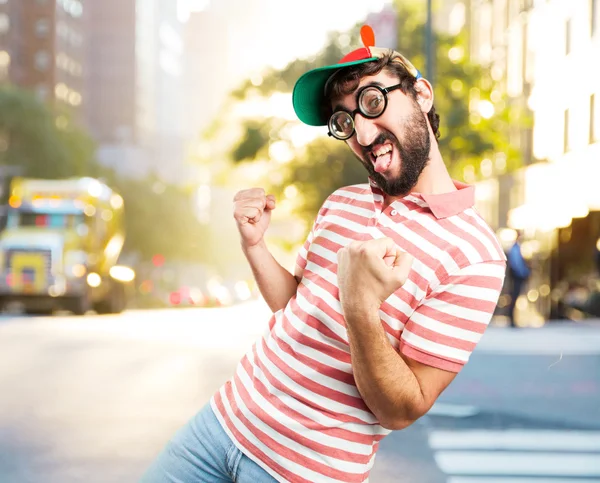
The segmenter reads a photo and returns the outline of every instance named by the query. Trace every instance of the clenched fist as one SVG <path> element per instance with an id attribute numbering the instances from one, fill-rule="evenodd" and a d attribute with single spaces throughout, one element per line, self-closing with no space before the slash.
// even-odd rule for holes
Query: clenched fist
<path id="1" fill-rule="evenodd" d="M 338 268 L 337 272 L 340 302 L 344 311 L 359 308 L 368 309 L 377 308 L 392 294 L 403 285 L 407 278 L 413 261 L 413 257 L 399 248 L 390 237 L 365 241 L 354 241 L 337 252 Z"/>
<path id="2" fill-rule="evenodd" d="M 245 248 L 249 248 L 258 244 L 263 238 L 270 221 L 271 216 L 271 212 L 276 206 L 274 195 L 266 195 L 264 189 L 260 188 L 253 188 L 240 191 L 234 196 L 234 217 L 241 236 L 242 246 Z"/>

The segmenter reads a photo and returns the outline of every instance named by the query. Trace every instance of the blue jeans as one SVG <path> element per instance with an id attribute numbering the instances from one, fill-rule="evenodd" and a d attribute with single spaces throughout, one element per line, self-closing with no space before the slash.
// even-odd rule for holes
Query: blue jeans
<path id="1" fill-rule="evenodd" d="M 245 455 L 237 448 L 223 429 L 208 403 L 203 409 L 178 431 L 154 461 L 139 483 L 273 483 L 278 481 Z"/>

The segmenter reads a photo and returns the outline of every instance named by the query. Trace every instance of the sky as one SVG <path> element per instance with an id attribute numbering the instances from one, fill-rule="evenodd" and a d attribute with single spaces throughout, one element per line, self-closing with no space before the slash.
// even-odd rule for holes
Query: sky
<path id="1" fill-rule="evenodd" d="M 244 55 L 237 62 L 240 75 L 247 75 L 266 66 L 281 68 L 296 58 L 307 57 L 318 52 L 325 44 L 328 32 L 348 30 L 357 22 L 365 19 L 368 13 L 381 10 L 390 0 L 179 0 L 183 14 L 186 10 L 219 9 L 227 19 L 231 42 L 234 49 L 253 53 Z"/>

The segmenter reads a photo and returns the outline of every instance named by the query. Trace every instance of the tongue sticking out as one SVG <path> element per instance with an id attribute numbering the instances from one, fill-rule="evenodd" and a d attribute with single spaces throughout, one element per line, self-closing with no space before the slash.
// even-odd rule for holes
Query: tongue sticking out
<path id="1" fill-rule="evenodd" d="M 374 165 L 374 168 L 376 172 L 381 173 L 387 170 L 389 167 L 391 163 L 392 156 L 392 152 L 391 151 L 387 153 L 380 156 L 376 157 Z"/>

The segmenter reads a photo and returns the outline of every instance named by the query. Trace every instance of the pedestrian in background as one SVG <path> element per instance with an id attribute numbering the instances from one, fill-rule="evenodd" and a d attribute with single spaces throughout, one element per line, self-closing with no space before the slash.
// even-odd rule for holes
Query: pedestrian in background
<path id="1" fill-rule="evenodd" d="M 599 237 L 596 242 L 594 249 L 594 256 L 595 266 L 597 271 L 597 275 L 600 276 L 600 237 Z"/>
<path id="2" fill-rule="evenodd" d="M 511 327 L 517 327 L 515 317 L 516 306 L 517 300 L 521 294 L 531 273 L 531 271 L 522 253 L 521 246 L 522 232 L 517 229 L 516 238 L 514 243 L 509 250 L 507 256 L 509 277 L 511 285 L 510 291 L 509 318 Z"/>

